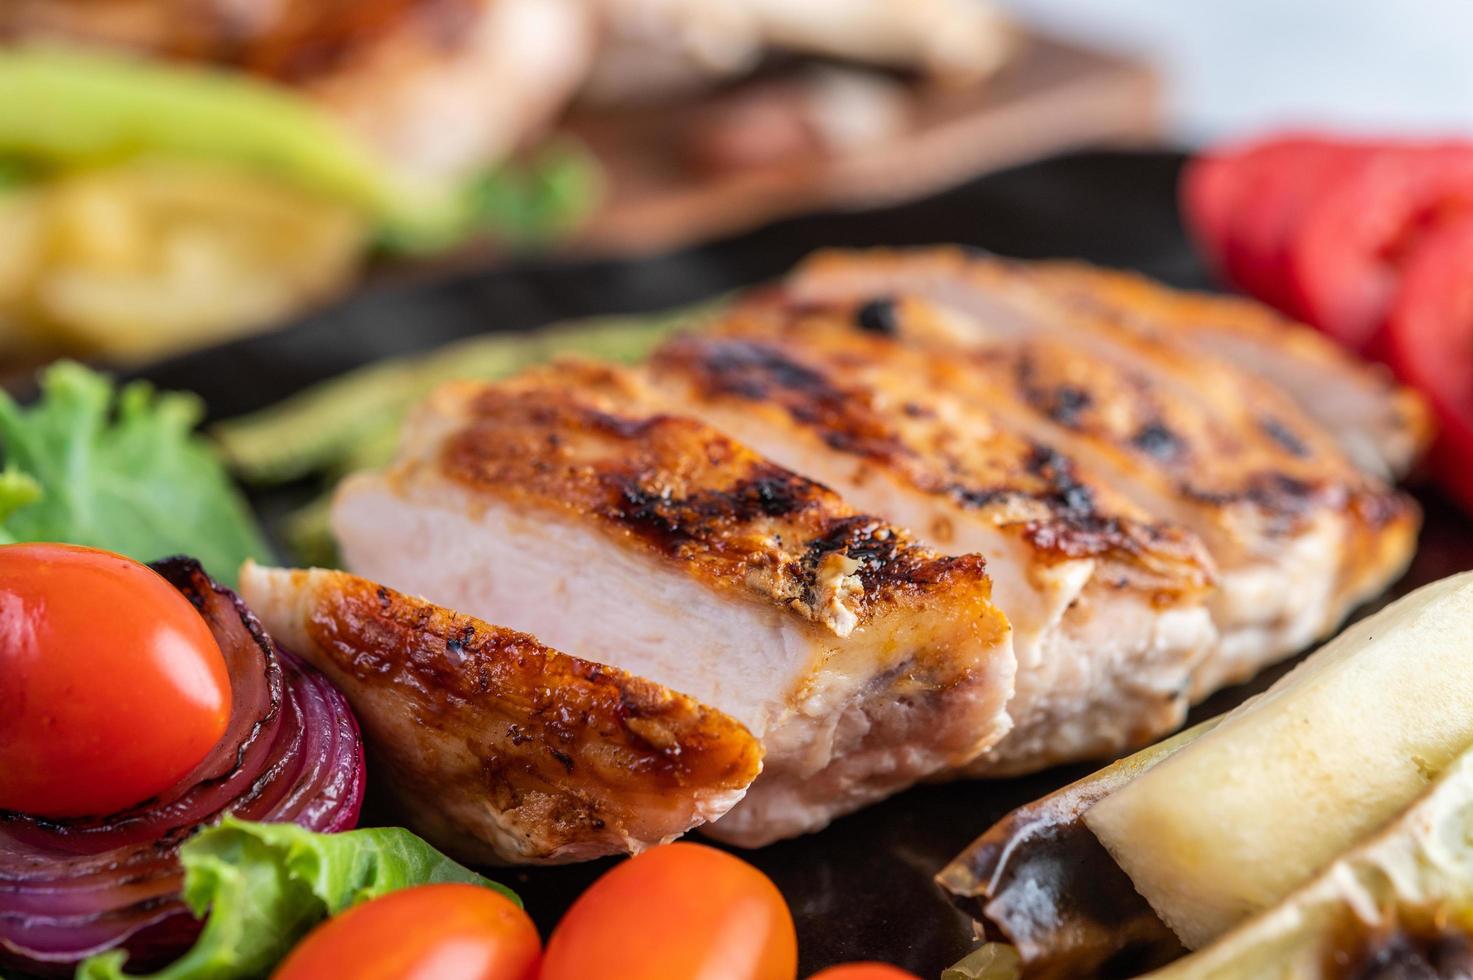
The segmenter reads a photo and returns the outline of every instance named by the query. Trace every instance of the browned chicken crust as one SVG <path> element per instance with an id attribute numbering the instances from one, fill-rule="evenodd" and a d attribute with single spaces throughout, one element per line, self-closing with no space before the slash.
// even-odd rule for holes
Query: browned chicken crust
<path id="1" fill-rule="evenodd" d="M 633 851 L 677 835 L 733 806 L 761 769 L 762 747 L 744 727 L 721 712 L 649 681 L 547 648 L 530 635 L 499 628 L 342 572 L 262 569 L 249 563 L 242 573 L 242 591 L 274 637 L 324 671 L 350 698 L 375 760 L 414 827 L 438 845 L 470 861 L 558 862 Z"/>
<path id="2" fill-rule="evenodd" d="M 1249 299 L 1172 289 L 1138 274 L 1070 262 L 1042 262 L 1024 266 L 1041 287 L 1109 313 L 1162 340 L 1207 357 L 1224 359 L 1243 370 L 1252 372 L 1289 394 L 1303 412 L 1331 431 L 1364 469 L 1379 476 L 1402 477 L 1430 445 L 1434 428 L 1429 407 L 1417 391 L 1397 383 L 1384 367 L 1360 361 L 1321 334 Z"/>
<path id="3" fill-rule="evenodd" d="M 1225 548 L 1253 550 L 1252 538 L 1283 538 L 1305 528 L 1324 512 L 1346 515 L 1358 542 L 1347 550 L 1340 580 L 1345 591 L 1357 594 L 1406 558 L 1420 518 L 1414 502 L 1353 465 L 1339 444 L 1281 390 L 1218 357 L 1201 356 L 1168 339 L 1165 330 L 1082 289 L 1057 289 L 1058 274 L 1038 274 L 1033 266 L 941 246 L 933 249 L 819 253 L 798 267 L 787 286 L 791 303 L 836 303 L 854 312 L 881 297 L 900 297 L 896 327 L 913 340 L 966 350 L 988 395 L 1026 407 L 1029 416 L 1080 438 L 1106 461 L 1186 505 L 1224 513 L 1228 537 L 1208 543 L 1216 556 Z"/>
<path id="4" fill-rule="evenodd" d="M 1154 521 L 1102 483 L 1085 479 L 1072 459 L 1049 443 L 1020 434 L 972 402 L 973 375 L 966 362 L 865 329 L 851 312 L 794 309 L 773 304 L 752 304 L 718 323 L 712 332 L 678 337 L 655 354 L 650 365 L 656 376 L 677 377 L 692 384 L 695 399 L 735 402 L 750 412 L 778 411 L 830 448 L 897 474 L 914 489 L 987 516 L 999 526 L 1018 528 L 1043 564 L 1088 557 L 1114 561 L 1117 584 L 1150 590 L 1161 605 L 1205 592 L 1212 584 L 1211 564 L 1195 535 L 1167 522 Z M 943 528 L 931 530 L 933 542 L 946 538 Z"/>
<path id="5" fill-rule="evenodd" d="M 663 413 L 631 375 L 615 367 L 569 361 L 495 386 L 442 387 L 434 399 L 465 400 L 466 423 L 447 438 L 439 459 L 444 475 L 468 487 L 515 501 L 593 517 L 624 539 L 673 560 L 710 585 L 775 601 L 841 635 L 895 608 L 918 606 L 938 588 L 974 597 L 979 635 L 999 638 L 1007 632 L 1006 620 L 989 604 L 990 584 L 981 555 L 943 556 L 915 545 L 908 534 L 873 516 L 856 513 L 829 489 L 776 465 L 694 419 Z M 850 593 L 842 584 L 852 571 L 863 588 Z"/>
<path id="6" fill-rule="evenodd" d="M 946 248 L 821 253 L 802 264 L 767 301 L 834 309 L 969 364 L 975 397 L 1018 432 L 1056 446 L 1158 518 L 1183 525 L 1200 536 L 1217 568 L 1220 587 L 1210 600 L 1222 640 L 1218 651 L 1205 658 L 1193 682 L 1193 698 L 1241 679 L 1329 634 L 1355 606 L 1379 593 L 1405 568 L 1415 546 L 1420 517 L 1416 503 L 1352 460 L 1344 431 L 1328 427 L 1277 386 L 1244 365 L 1267 352 L 1261 343 L 1248 354 L 1230 344 L 1241 336 L 1224 327 L 1212 335 L 1224 351 L 1198 349 L 1165 325 L 1104 299 L 1086 284 L 1068 290 L 1049 283 L 1029 264 Z M 1393 447 L 1382 439 L 1359 448 L 1389 465 Z M 1326 383 L 1309 372 L 1304 390 Z M 1373 415 L 1386 408 L 1371 394 Z"/>

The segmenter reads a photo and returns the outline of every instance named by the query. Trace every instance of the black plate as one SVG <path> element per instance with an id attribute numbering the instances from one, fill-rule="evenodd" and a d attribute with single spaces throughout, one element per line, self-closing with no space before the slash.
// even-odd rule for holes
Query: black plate
<path id="1" fill-rule="evenodd" d="M 436 283 L 374 287 L 287 330 L 180 358 L 143 373 L 162 386 L 199 391 L 216 419 L 263 407 L 312 383 L 375 359 L 427 348 L 486 330 L 524 330 L 573 316 L 663 309 L 777 276 L 809 251 L 825 246 L 960 242 L 1019 257 L 1073 257 L 1138 270 L 1180 286 L 1205 287 L 1210 281 L 1179 230 L 1173 197 L 1180 156 L 1160 153 L 1090 153 L 1058 158 L 986 177 L 927 201 L 879 211 L 796 219 L 747 236 L 668 256 L 624 263 L 543 265 L 491 270 Z M 931 878 L 949 859 L 1006 811 L 1089 771 L 1077 766 L 1017 780 L 920 787 L 837 822 L 827 831 L 743 855 L 770 874 L 789 901 L 798 925 L 803 974 L 849 959 L 883 959 L 932 978 L 972 947 L 970 924 L 943 899 Z M 1473 526 L 1437 498 L 1427 498 L 1428 521 L 1417 563 L 1395 593 L 1473 565 Z M 546 935 L 572 900 L 609 864 L 598 862 L 576 867 L 491 871 L 517 889 Z M 1281 667 L 1247 687 L 1223 692 L 1198 711 L 1199 716 L 1226 709 L 1282 673 Z M 255 500 L 264 513 L 275 513 L 294 492 L 288 489 Z"/>

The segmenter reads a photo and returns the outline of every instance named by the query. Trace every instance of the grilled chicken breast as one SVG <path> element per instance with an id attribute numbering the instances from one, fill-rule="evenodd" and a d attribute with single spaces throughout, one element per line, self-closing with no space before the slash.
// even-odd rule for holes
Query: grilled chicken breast
<path id="1" fill-rule="evenodd" d="M 761 768 L 761 746 L 742 725 L 722 713 L 650 681 L 558 652 L 525 634 L 486 624 L 342 572 L 261 568 L 248 562 L 241 572 L 241 593 L 274 638 L 318 667 L 348 696 L 367 737 L 374 764 L 413 829 L 463 860 L 476 862 L 557 863 L 641 850 L 722 815 L 738 801 Z"/>
<path id="2" fill-rule="evenodd" d="M 1174 290 L 1140 276 L 1071 262 L 1018 262 L 945 248 L 817 254 L 797 269 L 789 281 L 796 295 L 811 298 L 895 293 L 924 295 L 976 314 L 996 337 L 1055 333 L 1106 353 L 1126 351 L 1163 381 L 1183 383 L 1231 415 L 1233 395 L 1252 394 L 1253 402 L 1236 406 L 1240 414 L 1260 404 L 1283 414 L 1316 421 L 1359 468 L 1382 479 L 1403 476 L 1430 442 L 1431 422 L 1427 406 L 1413 390 L 1397 385 L 1381 367 L 1361 363 L 1312 329 L 1289 321 L 1253 301 Z"/>
<path id="3" fill-rule="evenodd" d="M 1192 673 L 1218 640 L 1206 602 L 1214 580 L 1211 565 L 1197 537 L 1177 526 L 1157 521 L 1049 443 L 1017 432 L 977 397 L 968 364 L 888 335 L 884 316 L 805 310 L 770 302 L 741 308 L 710 332 L 678 338 L 656 354 L 648 367 L 652 381 L 674 410 L 694 414 L 780 463 L 839 490 L 850 502 L 911 530 L 935 549 L 987 555 L 995 603 L 1011 621 L 1019 667 L 1016 696 L 1008 708 L 1016 726 L 1005 740 L 967 767 L 967 772 L 996 774 L 1037 769 L 1060 761 L 1110 755 L 1176 728 L 1184 717 Z"/>
<path id="4" fill-rule="evenodd" d="M 241 70 L 296 89 L 330 112 L 409 176 L 432 179 L 464 177 L 497 161 L 558 112 L 583 78 L 592 59 L 594 24 L 584 0 L 280 0 L 242 3 L 237 0 L 7 0 L 0 4 L 0 41 L 63 41 L 120 48 L 162 57 L 204 62 Z"/>
<path id="5" fill-rule="evenodd" d="M 1355 605 L 1379 592 L 1404 569 L 1413 549 L 1419 518 L 1414 503 L 1353 466 L 1335 441 L 1276 388 L 1224 363 L 1193 355 L 1120 316 L 1066 300 L 1034 286 L 1025 267 L 946 250 L 820 256 L 798 270 L 789 284 L 788 302 L 839 305 L 854 315 L 877 297 L 918 297 L 884 305 L 899 335 L 966 360 L 977 397 L 1017 432 L 1048 442 L 1151 513 L 1199 534 L 1217 566 L 1219 587 L 1210 604 L 1221 638 L 1218 650 L 1202 662 L 1194 681 L 1194 698 L 1237 680 L 1331 632 Z"/>
<path id="6" fill-rule="evenodd" d="M 1433 424 L 1426 404 L 1414 390 L 1398 385 L 1384 367 L 1358 360 L 1318 332 L 1284 318 L 1266 306 L 1249 300 L 1174 290 L 1139 275 L 1068 262 L 1021 265 L 1045 289 L 1069 302 L 1093 306 L 1100 314 L 1128 321 L 1137 329 L 1202 357 L 1224 361 L 1285 391 L 1305 414 L 1329 432 L 1357 467 L 1385 480 L 1405 476 L 1430 443 Z"/>
<path id="7" fill-rule="evenodd" d="M 976 757 L 1006 734 L 1015 663 L 1007 621 L 990 601 L 991 586 L 979 555 L 945 557 L 914 544 L 906 532 L 847 506 L 834 492 L 780 466 L 694 419 L 666 412 L 631 374 L 594 364 L 565 364 L 503 383 L 449 385 L 436 392 L 408 423 L 397 462 L 386 472 L 346 480 L 335 501 L 333 523 L 349 567 L 369 577 L 494 622 L 534 633 L 557 648 L 679 690 L 734 717 L 760 739 L 766 752 L 763 772 L 737 806 L 709 829 L 723 839 L 750 846 L 821 827 L 834 817 Z"/>
<path id="8" fill-rule="evenodd" d="M 1015 34 L 993 4 L 982 0 L 780 0 L 588 0 L 600 16 L 603 36 L 584 94 L 597 102 L 646 101 L 698 88 L 754 68 L 770 48 L 905 69 L 962 82 L 975 82 L 996 72 L 1015 48 Z"/>

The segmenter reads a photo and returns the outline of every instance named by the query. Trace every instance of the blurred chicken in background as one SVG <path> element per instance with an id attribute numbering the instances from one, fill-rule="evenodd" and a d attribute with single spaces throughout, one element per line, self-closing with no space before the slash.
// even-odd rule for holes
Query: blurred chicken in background
<path id="1" fill-rule="evenodd" d="M 423 257 L 479 239 L 502 251 L 545 246 L 567 238 L 597 205 L 603 180 L 595 157 L 556 129 L 566 109 L 711 96 L 711 124 L 695 129 L 695 161 L 717 159 L 717 169 L 760 164 L 785 147 L 781 134 L 722 103 L 734 81 L 758 73 L 773 56 L 819 59 L 826 67 L 803 84 L 803 131 L 834 147 L 899 126 L 894 72 L 935 81 L 974 84 L 998 70 L 1011 48 L 1011 33 L 983 0 L 121 0 L 3 0 L 0 17 L 0 358 L 38 358 L 68 351 L 133 362 L 220 340 L 291 316 L 347 287 L 372 252 Z"/>
<path id="2" fill-rule="evenodd" d="M 790 51 L 908 71 L 965 84 L 988 77 L 1003 65 L 1012 47 L 1012 34 L 994 8 L 977 0 L 648 0 L 590 0 L 599 12 L 603 34 L 583 95 L 595 102 L 643 101 L 664 99 L 753 71 L 770 50 Z"/>

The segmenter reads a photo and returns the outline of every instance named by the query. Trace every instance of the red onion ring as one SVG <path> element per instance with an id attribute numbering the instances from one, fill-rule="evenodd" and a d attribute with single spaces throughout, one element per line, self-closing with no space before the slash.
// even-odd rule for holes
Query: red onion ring
<path id="1" fill-rule="evenodd" d="M 177 858 L 178 847 L 197 829 L 228 813 L 246 820 L 295 823 L 317 832 L 336 832 L 356 825 L 364 791 L 363 743 L 347 701 L 326 678 L 274 644 L 236 594 L 212 581 L 195 560 L 175 557 L 152 565 L 201 611 L 224 654 L 232 681 L 232 712 L 226 734 L 196 769 L 163 795 L 106 817 L 51 820 L 0 810 L 0 964 L 45 974 L 66 975 L 84 958 L 115 947 L 129 950 L 131 970 L 159 967 L 189 947 L 201 927 L 180 898 L 183 874 Z"/>

